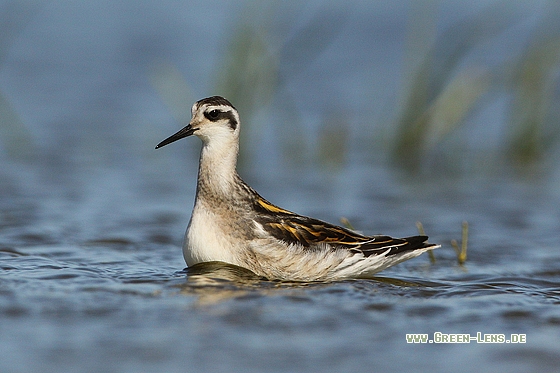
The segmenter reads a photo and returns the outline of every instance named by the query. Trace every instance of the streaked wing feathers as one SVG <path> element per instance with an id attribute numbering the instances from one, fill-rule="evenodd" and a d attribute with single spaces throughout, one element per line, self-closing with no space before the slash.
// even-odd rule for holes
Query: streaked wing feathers
<path id="1" fill-rule="evenodd" d="M 383 235 L 365 236 L 344 228 L 327 223 L 316 219 L 305 217 L 277 207 L 266 200 L 258 200 L 257 203 L 261 214 L 257 220 L 266 232 L 278 239 L 290 244 L 299 244 L 307 248 L 323 243 L 331 245 L 335 250 L 344 248 L 354 252 L 360 252 L 365 256 L 384 254 L 389 255 L 430 246 L 430 244 L 426 244 L 427 236 L 417 236 L 399 239 Z"/>

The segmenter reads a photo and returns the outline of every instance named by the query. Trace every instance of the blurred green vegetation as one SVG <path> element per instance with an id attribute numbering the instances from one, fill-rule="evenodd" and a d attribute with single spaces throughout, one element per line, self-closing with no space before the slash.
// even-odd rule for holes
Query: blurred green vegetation
<path id="1" fill-rule="evenodd" d="M 239 163 L 242 168 L 248 159 L 247 152 L 251 152 L 253 144 L 259 140 L 262 127 L 265 123 L 261 120 L 255 120 L 261 109 L 272 103 L 275 98 L 282 97 L 275 102 L 282 102 L 282 116 L 286 119 L 279 140 L 285 158 L 297 164 L 304 162 L 302 155 L 309 146 L 305 141 L 305 134 L 300 125 L 297 106 L 284 91 L 284 85 L 296 71 L 305 70 L 330 45 L 345 23 L 345 14 L 316 13 L 290 36 L 286 36 L 286 25 L 278 22 L 277 13 L 283 13 L 293 18 L 291 23 L 296 23 L 297 13 L 290 16 L 289 10 L 294 8 L 291 4 L 278 1 L 252 2 L 248 0 L 230 27 L 232 31 L 226 41 L 225 52 L 217 67 L 216 93 L 228 98 L 236 107 L 242 115 L 245 135 L 241 136 L 240 159 Z M 324 146 L 329 147 L 328 154 L 333 155 L 333 145 L 339 149 L 339 154 L 343 154 L 340 137 L 336 144 L 332 144 L 332 121 L 325 120 L 327 136 L 320 136 L 318 150 L 315 155 L 322 160 Z M 336 156 L 328 158 L 326 163 L 331 164 L 336 161 Z"/>
<path id="2" fill-rule="evenodd" d="M 560 133 L 560 116 L 558 110 L 559 101 L 560 37 L 560 27 L 548 34 L 550 23 L 545 22 L 535 37 L 533 42 L 514 63 L 513 72 L 509 82 L 514 95 L 509 113 L 510 129 L 509 140 L 507 152 L 512 160 L 522 166 L 543 161 L 557 146 Z M 555 8 L 555 19 L 549 21 L 557 23 L 560 16 L 560 5 Z"/>
<path id="3" fill-rule="evenodd" d="M 262 134 L 262 127 L 267 124 L 256 118 L 262 110 L 270 109 L 270 104 L 280 95 L 282 106 L 281 114 L 286 121 L 277 138 L 284 157 L 294 163 L 302 164 L 310 144 L 306 142 L 304 131 L 299 124 L 301 122 L 295 102 L 283 91 L 284 85 L 295 71 L 305 70 L 330 45 L 345 23 L 345 14 L 316 13 L 302 25 L 298 26 L 298 31 L 286 37 L 289 26 L 280 22 L 277 15 L 281 12 L 296 24 L 297 13 L 290 15 L 290 10 L 294 9 L 291 4 L 278 1 L 269 1 L 257 2 L 248 1 L 243 3 L 239 11 L 232 19 L 220 50 L 223 51 L 215 66 L 213 89 L 208 95 L 221 95 L 231 101 L 241 114 L 244 128 L 241 138 L 239 165 L 241 169 L 254 157 L 249 156 Z M 176 76 L 177 69 L 167 63 L 163 63 L 153 72 L 152 81 L 177 118 L 185 118 L 179 113 L 200 97 L 195 97 L 188 106 L 183 101 L 172 97 L 179 95 L 185 96 L 192 91 L 185 80 Z M 334 126 L 331 119 L 323 118 L 328 130 L 321 132 L 315 156 L 330 166 L 338 166 L 345 152 L 339 135 L 342 131 Z"/>
<path id="4" fill-rule="evenodd" d="M 557 160 L 560 138 L 560 21 L 560 2 L 552 0 L 540 2 L 541 8 L 530 12 L 520 3 L 503 0 L 494 1 L 476 13 L 465 16 L 445 29 L 439 28 L 440 14 L 444 3 L 434 0 L 411 1 L 402 90 L 391 120 L 386 120 L 380 132 L 373 121 L 364 126 L 372 129 L 361 144 L 373 148 L 373 153 L 383 153 L 399 167 L 415 172 L 446 164 L 450 168 L 483 158 L 485 163 L 501 166 L 505 163 L 524 170 L 545 169 Z M 303 130 L 302 107 L 285 86 L 299 72 L 309 68 L 340 34 L 347 21 L 343 13 L 320 7 L 303 18 L 293 5 L 278 1 L 252 2 L 247 0 L 231 18 L 216 64 L 211 94 L 223 95 L 232 101 L 242 113 L 245 130 L 242 137 L 241 162 L 261 139 L 261 130 L 266 124 L 261 114 L 268 111 L 281 116 L 283 124 L 276 139 L 288 160 L 295 164 L 303 164 L 309 159 L 329 170 L 342 168 L 352 146 L 350 133 L 354 125 L 351 110 L 335 97 L 331 110 L 319 116 L 319 130 L 311 134 Z M 188 110 L 197 97 L 176 66 L 165 60 L 155 64 L 152 82 L 179 121 L 186 122 L 190 114 Z M 6 153 L 21 157 L 33 152 L 33 138 L 4 95 L 0 94 L 0 142 Z M 35 14 L 37 8 L 14 1 L 7 3 L 0 25 L 0 65 L 13 40 Z M 477 130 L 481 125 L 494 127 L 501 140 L 485 153 L 473 145 L 478 143 Z M 522 24 L 532 28 L 530 35 L 514 40 L 510 34 L 506 38 L 514 50 L 496 52 L 496 58 L 480 58 L 480 55 L 492 55 L 507 33 Z M 483 123 L 473 116 L 490 107 L 501 112 L 504 123 Z M 492 107 L 500 97 L 505 99 L 506 105 Z"/>
<path id="5" fill-rule="evenodd" d="M 226 41 L 223 57 L 219 61 L 216 70 L 215 93 L 229 99 L 241 113 L 242 117 L 245 135 L 241 137 L 240 156 L 239 163 L 241 167 L 247 162 L 247 153 L 251 148 L 248 134 L 252 134 L 260 128 L 254 125 L 254 117 L 261 107 L 265 107 L 269 103 L 277 89 L 278 81 L 278 69 L 279 59 L 277 54 L 273 52 L 269 25 L 277 4 L 269 2 L 247 2 L 244 10 L 238 15 L 242 18 L 236 20 L 234 24 L 230 25 L 232 31 Z"/>
<path id="6" fill-rule="evenodd" d="M 532 33 L 516 53 L 494 65 L 471 56 L 485 48 L 491 51 L 492 43 L 499 43 L 499 37 L 526 20 L 527 15 L 508 1 L 497 1 L 443 30 L 438 32 L 438 14 L 441 3 L 437 1 L 411 2 L 409 38 L 406 51 L 409 61 L 403 74 L 406 78 L 401 101 L 383 140 L 394 164 L 413 172 L 430 168 L 435 157 L 439 165 L 448 163 L 448 167 L 457 167 L 457 160 L 464 162 L 469 156 L 481 158 L 480 149 L 469 149 L 467 141 L 476 124 L 469 121 L 473 113 L 479 112 L 501 95 L 507 97 L 505 124 L 487 123 L 502 132 L 498 137 L 504 140 L 483 156 L 485 164 L 502 165 L 504 160 L 510 165 L 527 169 L 546 162 L 558 147 L 560 113 L 554 104 L 558 99 L 558 76 L 560 52 L 560 4 L 555 1 L 548 1 Z M 274 12 L 278 10 L 274 2 L 268 2 L 264 7 L 251 3 L 229 38 L 226 56 L 218 69 L 217 92 L 230 98 L 244 114 L 250 116 L 245 120 L 254 132 L 261 123 L 251 122 L 254 113 L 274 99 L 287 76 L 282 76 L 284 60 L 305 69 L 336 36 L 339 29 L 330 30 L 329 35 L 322 34 L 324 18 L 318 16 L 310 21 L 302 31 L 283 45 L 271 44 Z M 345 120 L 344 109 L 337 104 L 341 113 L 333 111 L 322 122 L 316 143 L 317 151 L 313 152 L 317 162 L 331 169 L 340 167 L 348 150 L 349 123 Z M 281 100 L 292 121 L 298 119 L 288 97 Z M 299 143 L 296 147 L 301 154 L 309 146 L 291 136 L 280 140 Z"/>
<path id="7" fill-rule="evenodd" d="M 498 127 L 505 144 L 498 144 L 499 150 L 487 153 L 486 162 L 500 164 L 503 159 L 515 167 L 531 168 L 547 159 L 558 146 L 558 137 L 560 130 L 558 112 L 554 104 L 558 99 L 558 78 L 560 50 L 560 4 L 555 1 L 547 2 L 532 34 L 522 47 L 521 52 L 496 65 L 483 64 L 470 59 L 473 50 L 487 47 L 503 33 L 525 20 L 522 13 L 516 11 L 509 1 L 498 1 L 436 35 L 426 35 L 426 30 L 436 33 L 432 7 L 424 8 L 420 5 L 413 6 L 410 34 L 415 42 L 424 43 L 424 56 L 419 64 L 406 74 L 410 78 L 404 90 L 402 103 L 391 140 L 393 158 L 396 164 L 410 171 L 417 171 L 427 166 L 427 160 L 434 154 L 451 159 L 469 157 L 464 142 L 468 136 L 468 128 L 463 130 L 471 113 L 479 111 L 501 94 L 509 97 L 505 115 L 507 123 L 503 126 Z M 444 153 L 438 150 L 446 140 L 459 131 L 466 135 L 456 136 L 454 144 L 446 148 Z M 416 45 L 408 49 L 416 51 L 420 48 Z M 425 35 L 423 40 L 415 35 Z"/>

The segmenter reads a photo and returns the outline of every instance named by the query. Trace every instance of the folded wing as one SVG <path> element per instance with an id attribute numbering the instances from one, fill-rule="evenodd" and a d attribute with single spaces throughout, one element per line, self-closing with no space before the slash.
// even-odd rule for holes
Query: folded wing
<path id="1" fill-rule="evenodd" d="M 344 228 L 315 219 L 302 216 L 280 208 L 263 199 L 257 201 L 259 214 L 257 221 L 267 233 L 279 240 L 289 244 L 301 245 L 306 248 L 312 249 L 318 245 L 325 244 L 335 249 L 345 249 L 357 253 L 361 253 L 366 257 L 379 254 L 391 255 L 423 248 L 433 246 L 425 242 L 429 238 L 425 236 L 416 236 L 398 239 L 383 235 L 365 236 Z"/>

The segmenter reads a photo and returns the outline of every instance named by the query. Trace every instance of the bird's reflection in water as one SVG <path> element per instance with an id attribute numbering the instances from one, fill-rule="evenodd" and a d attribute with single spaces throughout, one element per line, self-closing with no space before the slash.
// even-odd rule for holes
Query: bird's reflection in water
<path id="1" fill-rule="evenodd" d="M 236 298 L 265 296 L 277 294 L 280 289 L 296 289 L 326 287 L 338 284 L 346 283 L 349 288 L 355 288 L 367 284 L 376 288 L 388 286 L 401 288 L 433 287 L 428 283 L 384 277 L 373 277 L 369 279 L 349 280 L 334 282 L 295 282 L 273 281 L 257 275 L 248 269 L 221 262 L 207 262 L 198 264 L 185 269 L 182 273 L 186 274 L 186 281 L 178 285 L 181 294 L 197 296 L 197 305 L 209 305 Z"/>
<path id="2" fill-rule="evenodd" d="M 219 286 L 228 284 L 233 284 L 243 286 L 254 286 L 263 282 L 270 282 L 265 278 L 258 276 L 248 269 L 233 265 L 221 262 L 205 262 L 189 267 L 184 270 L 187 276 L 187 283 L 192 286 Z"/>
<path id="3" fill-rule="evenodd" d="M 269 281 L 265 278 L 258 276 L 249 270 L 241 267 L 221 262 L 207 262 L 205 263 L 200 263 L 185 269 L 186 279 L 185 283 L 178 285 L 180 289 L 181 294 L 198 296 L 198 305 L 206 305 L 215 303 L 234 298 L 238 298 L 252 295 L 256 296 L 263 295 L 278 286 L 278 282 Z"/>

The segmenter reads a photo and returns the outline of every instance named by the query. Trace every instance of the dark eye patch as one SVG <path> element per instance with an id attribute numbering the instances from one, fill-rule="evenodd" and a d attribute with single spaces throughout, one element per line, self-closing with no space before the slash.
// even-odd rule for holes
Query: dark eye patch
<path id="1" fill-rule="evenodd" d="M 209 120 L 213 122 L 215 122 L 221 119 L 228 119 L 228 123 L 231 129 L 234 130 L 236 129 L 238 124 L 236 119 L 234 115 L 231 111 L 223 111 L 216 109 L 212 109 L 214 110 L 206 111 L 204 112 L 204 116 Z"/>

